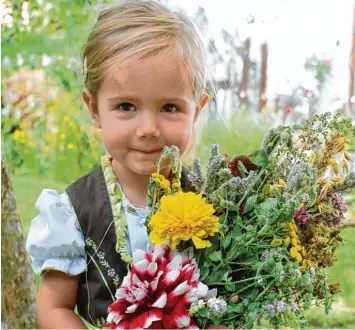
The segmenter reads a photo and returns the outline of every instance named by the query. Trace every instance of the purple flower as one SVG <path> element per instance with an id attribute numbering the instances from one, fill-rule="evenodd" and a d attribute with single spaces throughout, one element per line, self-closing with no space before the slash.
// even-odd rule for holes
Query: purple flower
<path id="1" fill-rule="evenodd" d="M 265 306 L 266 309 L 268 314 L 272 317 L 275 316 L 276 312 L 274 305 L 270 304 L 269 304 Z"/>
<path id="2" fill-rule="evenodd" d="M 278 312 L 282 312 L 286 311 L 287 307 L 286 303 L 285 302 L 281 300 L 282 301 L 278 301 L 277 304 L 276 308 Z"/>
<path id="3" fill-rule="evenodd" d="M 347 208 L 345 204 L 343 196 L 339 193 L 333 193 L 331 197 L 332 202 L 335 209 L 336 209 L 341 213 L 345 213 L 347 212 Z"/>
<path id="4" fill-rule="evenodd" d="M 308 216 L 304 207 L 301 207 L 296 213 L 294 217 L 295 220 L 301 222 L 302 224 L 306 224 L 310 219 L 310 217 Z"/>

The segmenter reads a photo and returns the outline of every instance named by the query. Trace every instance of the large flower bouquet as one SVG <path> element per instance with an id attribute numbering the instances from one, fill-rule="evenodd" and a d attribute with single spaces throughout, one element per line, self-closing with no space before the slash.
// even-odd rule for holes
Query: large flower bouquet
<path id="1" fill-rule="evenodd" d="M 139 251 L 134 254 L 131 269 L 116 294 L 117 301 L 110 306 L 106 328 L 203 328 L 210 324 L 222 324 L 231 328 L 253 328 L 262 318 L 268 319 L 272 327 L 307 327 L 305 311 L 313 305 L 324 305 L 326 314 L 330 311 L 333 297 L 339 290 L 339 285 L 328 281 L 327 268 L 336 262 L 335 252 L 342 240 L 339 233 L 344 223 L 345 206 L 342 194 L 355 188 L 355 173 L 347 173 L 351 158 L 348 152 L 349 137 L 355 136 L 355 129 L 349 119 L 343 119 L 339 112 L 333 116 L 328 113 L 315 117 L 304 125 L 280 126 L 270 131 L 263 140 L 261 149 L 249 155 L 240 155 L 233 157 L 221 154 L 217 145 L 212 146 L 206 170 L 204 175 L 198 159 L 194 159 L 189 178 L 197 192 L 182 192 L 180 185 L 181 166 L 177 147 L 165 147 L 160 160 L 171 157 L 173 179 L 169 181 L 159 174 L 159 163 L 149 185 L 148 202 L 152 210 L 147 225 L 152 246 L 147 252 Z"/>

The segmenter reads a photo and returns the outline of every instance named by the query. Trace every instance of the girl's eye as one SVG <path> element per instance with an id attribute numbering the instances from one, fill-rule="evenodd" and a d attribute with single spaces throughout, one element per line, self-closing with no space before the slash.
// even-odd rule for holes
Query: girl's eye
<path id="1" fill-rule="evenodd" d="M 123 112 L 128 112 L 135 111 L 135 106 L 133 104 L 129 103 L 122 103 L 118 105 L 117 110 L 119 110 Z"/>
<path id="2" fill-rule="evenodd" d="M 178 111 L 177 105 L 176 107 L 174 104 L 167 104 L 163 106 L 162 111 L 165 112 L 172 113 Z"/>

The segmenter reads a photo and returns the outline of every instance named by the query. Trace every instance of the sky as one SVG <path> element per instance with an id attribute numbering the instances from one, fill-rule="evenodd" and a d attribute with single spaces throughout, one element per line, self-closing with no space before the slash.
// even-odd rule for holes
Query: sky
<path id="1" fill-rule="evenodd" d="M 192 16 L 199 6 L 205 7 L 212 31 L 217 40 L 217 45 L 223 44 L 219 31 L 223 28 L 232 34 L 237 27 L 241 38 L 252 36 L 252 58 L 260 58 L 260 45 L 264 40 L 268 41 L 269 50 L 268 73 L 268 88 L 267 93 L 269 97 L 274 97 L 275 93 L 288 93 L 296 84 L 301 83 L 306 87 L 312 88 L 314 84 L 310 74 L 305 71 L 303 67 L 306 58 L 312 56 L 313 53 L 324 54 L 333 60 L 333 77 L 331 83 L 331 93 L 345 102 L 348 96 L 349 72 L 349 66 L 354 0 L 217 0 L 168 0 L 169 5 L 181 7 Z M 248 24 L 246 19 L 249 15 L 253 15 L 255 19 L 254 24 Z"/>

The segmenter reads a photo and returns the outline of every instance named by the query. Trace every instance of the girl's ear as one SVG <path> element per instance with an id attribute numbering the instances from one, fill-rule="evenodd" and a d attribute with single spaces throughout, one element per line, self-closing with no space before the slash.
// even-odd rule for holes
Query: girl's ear
<path id="1" fill-rule="evenodd" d="M 100 127 L 100 122 L 98 113 L 93 96 L 87 88 L 84 88 L 82 91 L 82 96 L 83 100 L 86 105 L 87 110 L 92 118 L 94 123 L 98 126 L 96 127 Z"/>
<path id="2" fill-rule="evenodd" d="M 196 109 L 196 110 L 194 118 L 194 123 L 197 120 L 199 115 L 201 111 L 207 103 L 209 98 L 208 94 L 206 93 L 205 92 L 202 96 L 202 97 L 197 108 Z"/>

